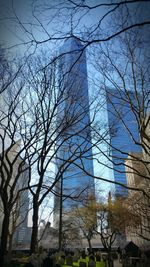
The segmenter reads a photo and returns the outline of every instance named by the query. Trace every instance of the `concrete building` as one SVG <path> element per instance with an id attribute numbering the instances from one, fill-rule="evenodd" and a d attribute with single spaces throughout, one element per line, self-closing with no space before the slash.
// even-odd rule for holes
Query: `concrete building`
<path id="1" fill-rule="evenodd" d="M 126 172 L 127 182 L 128 186 L 138 190 L 129 190 L 128 198 L 127 199 L 125 205 L 128 205 L 129 209 L 135 214 L 135 216 L 139 217 L 140 221 L 136 223 L 132 226 L 126 229 L 127 240 L 131 240 L 140 247 L 145 250 L 150 248 L 150 180 L 149 182 L 150 176 L 150 149 L 148 140 L 150 136 L 150 118 L 149 114 L 146 118 L 144 125 L 145 125 L 144 129 L 143 136 L 145 136 L 143 146 L 143 151 L 140 153 L 130 153 L 126 161 Z"/>
<path id="2" fill-rule="evenodd" d="M 127 175 L 127 182 L 128 186 L 136 189 L 137 187 L 137 191 L 131 190 L 129 190 L 128 198 L 126 200 L 124 204 L 128 206 L 128 207 L 139 220 L 136 221 L 135 222 L 133 218 L 133 227 L 132 225 L 126 229 L 126 237 L 128 241 L 132 241 L 137 245 L 143 249 L 150 249 L 150 208 L 149 197 L 143 194 L 143 191 L 147 193 L 149 196 L 150 188 L 149 179 L 147 179 L 146 170 L 144 164 L 142 163 L 142 159 L 141 155 L 143 154 L 139 154 L 133 153 L 135 154 L 130 154 L 127 160 L 126 159 L 126 163 L 128 167 L 126 167 Z"/>

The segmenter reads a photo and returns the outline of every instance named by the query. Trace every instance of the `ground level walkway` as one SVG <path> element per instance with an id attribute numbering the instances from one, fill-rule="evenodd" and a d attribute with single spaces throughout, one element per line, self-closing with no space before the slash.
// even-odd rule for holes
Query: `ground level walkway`
<path id="1" fill-rule="evenodd" d="M 114 260 L 114 267 L 122 267 L 122 263 L 120 263 L 118 259 L 116 260 Z"/>

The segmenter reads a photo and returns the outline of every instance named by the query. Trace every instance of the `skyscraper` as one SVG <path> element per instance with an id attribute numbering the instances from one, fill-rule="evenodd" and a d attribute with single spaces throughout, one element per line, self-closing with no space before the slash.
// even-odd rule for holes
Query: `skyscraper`
<path id="1" fill-rule="evenodd" d="M 3 162 L 2 166 L 6 166 L 7 171 L 3 171 L 4 176 L 0 176 L 0 182 L 2 182 L 4 178 L 4 184 L 9 181 L 8 185 L 8 200 L 11 204 L 12 203 L 10 199 L 11 188 L 12 188 L 16 182 L 16 185 L 13 194 L 13 199 L 17 198 L 16 199 L 15 202 L 12 207 L 12 209 L 10 215 L 10 233 L 13 237 L 13 245 L 18 246 L 16 245 L 21 245 L 22 247 L 28 244 L 29 244 L 31 236 L 28 226 L 28 222 L 29 200 L 29 191 L 27 190 L 23 190 L 21 189 L 26 188 L 27 188 L 29 179 L 28 166 L 24 160 L 19 156 L 15 159 L 16 156 L 20 148 L 20 140 L 18 140 L 13 146 L 7 147 L 6 154 L 6 156 L 2 156 L 1 162 L 2 161 Z M 5 210 L 4 210 L 2 198 L 0 196 L 0 236 L 1 238 L 2 230 L 2 226 L 4 214 Z M 10 166 L 12 166 L 12 170 L 11 174 L 9 174 L 8 169 L 9 171 Z M 19 189 L 23 191 L 20 192 L 18 195 Z M 9 180 L 10 175 L 11 175 L 11 179 Z"/>
<path id="2" fill-rule="evenodd" d="M 31 238 L 31 230 L 28 226 L 29 200 L 29 190 L 25 190 L 20 193 L 20 195 L 19 199 L 17 202 L 15 207 L 18 213 L 18 225 L 16 228 L 13 240 L 13 242 L 16 248 L 19 246 L 25 247 L 29 246 Z M 23 188 L 27 188 L 28 186 L 29 177 L 28 166 L 26 162 L 24 162 L 24 169 L 26 169 L 20 176 L 20 178 L 17 185 L 17 190 L 19 190 Z M 21 157 L 19 160 L 21 161 Z"/>
<path id="3" fill-rule="evenodd" d="M 137 143 L 140 143 L 140 140 L 138 126 L 134 113 L 130 105 L 131 102 L 134 107 L 136 106 L 136 100 L 133 92 L 128 90 L 128 96 L 131 98 L 129 102 L 127 98 L 127 94 L 123 91 L 119 92 L 117 90 L 109 89 L 106 94 L 107 104 L 108 120 L 110 139 L 111 146 L 110 151 L 110 155 L 112 159 L 113 163 L 114 177 L 114 181 L 127 185 L 125 170 L 125 160 L 130 152 L 141 152 L 141 146 Z M 128 192 L 125 188 L 121 186 L 116 184 L 115 187 L 115 195 L 119 197 L 126 197 Z"/>
<path id="4" fill-rule="evenodd" d="M 66 162 L 65 166 L 67 167 L 62 175 L 63 185 L 57 182 L 57 192 L 63 186 L 63 195 L 65 195 L 63 202 L 63 208 L 68 210 L 72 208 L 72 206 L 81 205 L 77 198 L 72 199 L 72 197 L 79 195 L 83 191 L 90 191 L 94 192 L 94 179 L 85 172 L 87 172 L 93 175 L 93 164 L 91 142 L 90 122 L 89 101 L 86 59 L 85 52 L 81 43 L 78 39 L 71 37 L 65 41 L 60 51 L 59 65 L 58 69 L 59 77 L 59 92 L 62 92 L 62 103 L 58 110 L 57 121 L 59 125 L 60 137 L 58 144 L 60 146 L 57 153 L 56 168 L 60 168 L 63 162 Z M 59 207 L 59 202 L 57 197 L 54 202 L 55 210 Z M 67 166 L 70 161 L 72 163 Z"/>

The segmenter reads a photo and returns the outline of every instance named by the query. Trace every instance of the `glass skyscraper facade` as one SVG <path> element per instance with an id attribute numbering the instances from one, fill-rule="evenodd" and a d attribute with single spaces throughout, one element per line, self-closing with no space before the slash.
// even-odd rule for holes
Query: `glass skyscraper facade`
<path id="1" fill-rule="evenodd" d="M 63 208 L 67 210 L 71 209 L 72 207 L 81 205 L 81 202 L 77 196 L 81 197 L 80 193 L 95 192 L 94 187 L 94 179 L 89 174 L 93 175 L 93 164 L 91 139 L 90 124 L 89 98 L 88 89 L 86 55 L 82 45 L 80 41 L 73 37 L 71 37 L 65 41 L 60 50 L 60 55 L 58 67 L 59 82 L 59 92 L 62 92 L 62 102 L 57 111 L 57 122 L 59 125 L 60 137 L 58 143 L 59 148 L 57 152 L 56 169 L 61 167 L 64 161 L 65 165 L 62 175 L 62 182 L 57 183 L 56 190 L 59 194 L 63 186 Z M 57 196 L 54 201 L 55 210 L 59 208 L 59 198 Z"/>
<path id="2" fill-rule="evenodd" d="M 111 143 L 110 150 L 110 156 L 112 159 L 113 163 L 114 181 L 118 182 L 122 184 L 127 185 L 125 170 L 125 160 L 130 152 L 141 152 L 141 146 L 137 143 L 140 143 L 139 131 L 137 122 L 134 113 L 130 104 L 131 102 L 135 109 L 136 105 L 136 99 L 134 93 L 128 90 L 128 94 L 129 100 L 126 93 L 122 91 L 120 93 L 116 90 L 111 89 L 107 91 L 106 97 L 107 101 L 108 123 L 109 127 L 110 143 Z M 128 193 L 127 189 L 121 186 L 116 184 L 115 187 L 115 195 L 118 197 L 126 197 Z"/>

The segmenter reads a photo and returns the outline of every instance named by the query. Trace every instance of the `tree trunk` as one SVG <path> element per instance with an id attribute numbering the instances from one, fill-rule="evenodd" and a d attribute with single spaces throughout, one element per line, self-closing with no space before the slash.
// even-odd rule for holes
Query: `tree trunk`
<path id="1" fill-rule="evenodd" d="M 8 247 L 8 251 L 9 259 L 11 262 L 12 254 L 12 248 L 13 238 L 13 234 L 9 234 L 9 238 Z"/>
<path id="2" fill-rule="evenodd" d="M 92 251 L 91 239 L 88 239 L 89 251 L 89 252 L 93 252 Z"/>
<path id="3" fill-rule="evenodd" d="M 30 252 L 31 254 L 36 252 L 37 250 L 37 246 L 38 230 L 38 217 L 39 207 L 36 201 L 33 200 L 33 215 L 32 220 L 33 224 L 32 229 L 31 241 L 30 248 Z"/>
<path id="4" fill-rule="evenodd" d="M 62 222 L 63 224 L 62 219 L 62 210 L 63 206 L 62 208 L 63 204 L 63 196 L 62 198 L 63 192 L 63 176 L 61 176 L 61 181 L 60 196 L 60 205 L 59 220 L 59 239 L 58 250 L 61 251 L 62 249 L 62 240 L 63 242 L 62 237 Z"/>
<path id="5" fill-rule="evenodd" d="M 108 263 L 108 267 L 113 267 L 114 265 L 113 264 L 113 260 L 111 256 L 111 251 L 109 251 L 108 254 L 108 261 L 107 259 Z"/>
<path id="6" fill-rule="evenodd" d="M 4 217 L 2 225 L 1 241 L 0 252 L 0 265 L 1 267 L 5 266 L 5 263 L 4 262 L 7 251 L 7 242 L 8 236 L 9 226 L 9 222 L 10 214 L 8 210 L 6 211 L 8 212 L 4 212 Z"/>

